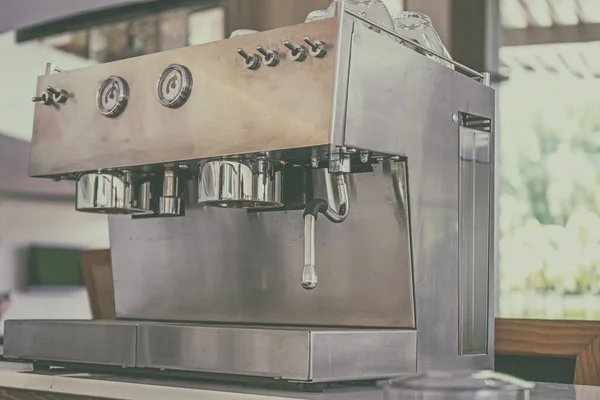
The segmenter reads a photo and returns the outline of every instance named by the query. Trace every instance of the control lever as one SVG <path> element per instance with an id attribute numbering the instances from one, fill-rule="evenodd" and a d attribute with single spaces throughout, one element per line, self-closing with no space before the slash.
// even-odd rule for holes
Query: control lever
<path id="1" fill-rule="evenodd" d="M 307 56 L 306 51 L 303 46 L 293 44 L 289 41 L 284 41 L 284 45 L 289 51 L 290 59 L 297 62 L 301 62 L 305 60 L 306 60 Z"/>
<path id="2" fill-rule="evenodd" d="M 259 69 L 260 65 L 260 61 L 259 57 L 254 54 L 249 54 L 243 49 L 238 47 L 237 52 L 245 61 L 245 67 L 249 70 L 255 70 Z"/>
<path id="3" fill-rule="evenodd" d="M 332 209 L 326 200 L 318 198 L 308 202 L 304 210 L 304 264 L 301 284 L 304 289 L 309 290 L 316 288 L 318 280 L 315 267 L 316 262 L 315 251 L 315 224 L 319 213 L 324 214 L 326 218 L 335 223 L 341 223 L 347 218 L 349 209 L 348 198 L 348 191 L 344 175 L 339 173 L 336 177 L 339 199 L 339 205 L 338 210 Z"/>

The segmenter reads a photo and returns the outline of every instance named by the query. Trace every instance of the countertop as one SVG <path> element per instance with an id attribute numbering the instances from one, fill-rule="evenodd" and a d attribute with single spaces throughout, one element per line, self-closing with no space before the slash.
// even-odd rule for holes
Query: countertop
<path id="1" fill-rule="evenodd" d="M 320 399 L 335 400 L 378 400 L 383 398 L 380 390 L 370 387 L 341 387 L 328 389 L 322 393 L 311 393 L 295 391 L 289 391 L 234 385 L 217 384 L 199 381 L 177 381 L 122 377 L 114 375 L 100 375 L 80 374 L 60 375 L 47 373 L 33 372 L 29 366 L 24 364 L 0 363 L 0 394 L 17 398 L 57 398 L 56 395 L 69 395 L 73 397 L 59 397 L 77 399 L 99 397 L 107 399 L 152 400 L 161 400 L 173 398 L 201 400 L 208 399 L 231 400 L 245 399 L 258 400 L 277 400 L 281 399 L 306 400 L 316 400 Z M 555 384 L 538 384 L 532 394 L 532 400 L 600 400 L 600 387 L 591 387 Z M 34 393 L 36 394 L 29 397 L 25 393 Z"/>

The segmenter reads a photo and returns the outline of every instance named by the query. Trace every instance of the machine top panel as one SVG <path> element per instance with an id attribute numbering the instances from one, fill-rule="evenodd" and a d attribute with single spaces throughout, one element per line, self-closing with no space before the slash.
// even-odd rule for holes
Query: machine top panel
<path id="1" fill-rule="evenodd" d="M 52 105 L 36 104 L 30 163 L 30 176 L 57 176 L 101 169 L 129 167 L 248 153 L 310 147 L 328 144 L 334 82 L 334 74 L 338 21 L 329 20 L 295 26 L 149 55 L 67 72 L 44 75 L 38 79 L 37 95 L 41 96 L 48 86 L 66 91 L 68 95 L 66 102 Z M 183 97 L 171 96 L 170 89 L 178 90 L 179 83 L 170 82 L 168 73 L 177 74 L 177 70 L 167 71 L 160 81 L 161 72 L 174 63 L 187 68 L 191 91 Z M 321 59 L 310 55 L 304 37 L 324 42 L 328 53 Z M 279 52 L 280 62 L 275 66 L 267 66 L 256 46 Z M 285 41 L 304 46 L 307 58 L 302 61 L 293 61 L 290 50 L 283 45 Z M 257 70 L 248 69 L 246 60 L 238 52 L 239 48 L 261 60 Z M 128 92 L 125 106 L 112 108 L 122 92 Z M 111 75 L 122 79 L 102 84 Z M 97 98 L 98 89 L 104 94 Z"/>

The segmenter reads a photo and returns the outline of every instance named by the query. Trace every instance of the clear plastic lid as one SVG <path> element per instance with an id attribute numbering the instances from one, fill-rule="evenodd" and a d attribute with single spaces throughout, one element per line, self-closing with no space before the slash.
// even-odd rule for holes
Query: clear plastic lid
<path id="1" fill-rule="evenodd" d="M 412 40 L 423 46 L 444 56 L 449 59 L 453 59 L 444 45 L 440 37 L 433 26 L 430 18 L 424 14 L 416 12 L 404 11 L 394 16 L 393 21 L 396 32 L 402 36 Z M 448 67 L 454 69 L 453 65 L 438 57 L 425 53 L 427 57 Z M 421 53 L 421 50 L 414 48 L 415 51 Z M 408 48 L 412 48 L 410 44 L 406 44 Z"/>
<path id="2" fill-rule="evenodd" d="M 345 4 L 347 9 L 351 10 L 366 18 L 391 30 L 394 30 L 394 24 L 391 16 L 385 4 L 382 0 L 346 0 Z M 325 19 L 332 18 L 335 16 L 338 2 L 338 0 L 332 0 L 329 6 L 326 10 L 314 10 L 306 18 L 305 22 L 312 22 Z"/>
<path id="3" fill-rule="evenodd" d="M 325 10 L 315 10 L 311 12 L 310 12 L 306 18 L 305 23 L 308 23 L 325 19 L 328 17 L 326 15 L 327 11 Z"/>
<path id="4" fill-rule="evenodd" d="M 249 29 L 238 29 L 231 33 L 230 38 L 247 35 L 257 33 L 260 31 Z"/>
<path id="5" fill-rule="evenodd" d="M 530 390 L 535 386 L 531 383 L 511 376 L 490 371 L 481 371 L 477 372 L 445 372 L 427 373 L 397 378 L 380 383 L 385 393 L 385 400 L 410 400 L 414 399 L 425 400 L 461 400 L 465 399 L 508 400 L 525 400 L 529 399 Z"/>

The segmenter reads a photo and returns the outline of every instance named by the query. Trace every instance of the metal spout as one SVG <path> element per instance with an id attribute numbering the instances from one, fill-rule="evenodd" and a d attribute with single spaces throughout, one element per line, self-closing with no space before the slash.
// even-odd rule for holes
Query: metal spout
<path id="1" fill-rule="evenodd" d="M 345 181 L 345 177 L 342 173 L 336 176 L 336 181 L 338 190 L 339 200 L 339 205 L 337 210 L 334 209 L 328 204 L 327 210 L 324 213 L 325 217 L 332 222 L 337 223 L 341 223 L 347 218 L 349 209 L 348 204 L 348 190 L 347 185 Z"/>
<path id="2" fill-rule="evenodd" d="M 311 214 L 306 214 L 304 217 L 304 266 L 302 274 L 302 281 L 301 283 L 303 288 L 309 290 L 316 288 L 318 279 L 316 274 L 315 263 L 315 243 L 314 239 L 315 233 L 314 225 L 316 220 L 315 216 Z"/>
<path id="3" fill-rule="evenodd" d="M 304 289 L 310 290 L 316 288 L 318 281 L 316 270 L 315 243 L 315 223 L 319 213 L 324 214 L 326 218 L 335 223 L 342 223 L 347 217 L 349 212 L 348 193 L 348 189 L 345 180 L 345 176 L 342 174 L 336 175 L 337 186 L 339 193 L 339 205 L 337 210 L 332 208 L 327 201 L 319 198 L 311 200 L 306 206 L 304 210 L 304 263 L 301 284 Z"/>

